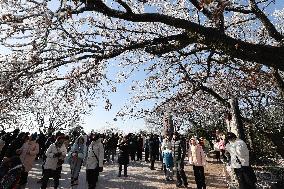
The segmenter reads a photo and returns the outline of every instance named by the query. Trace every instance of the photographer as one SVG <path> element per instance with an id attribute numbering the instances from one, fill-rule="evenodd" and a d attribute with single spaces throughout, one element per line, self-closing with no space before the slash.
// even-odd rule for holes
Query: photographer
<path id="1" fill-rule="evenodd" d="M 44 169 L 43 173 L 42 184 L 41 189 L 46 189 L 49 178 L 53 178 L 54 180 L 54 188 L 57 189 L 59 185 L 60 172 L 56 169 L 61 166 L 67 153 L 67 151 L 65 145 L 63 145 L 65 140 L 65 136 L 61 136 L 57 138 L 56 142 L 50 145 L 46 152 L 46 161 L 44 165 Z"/>

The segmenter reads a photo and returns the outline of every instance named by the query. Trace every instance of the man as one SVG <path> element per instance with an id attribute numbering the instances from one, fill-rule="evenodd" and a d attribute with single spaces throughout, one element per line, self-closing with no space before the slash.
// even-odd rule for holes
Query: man
<path id="1" fill-rule="evenodd" d="M 182 183 L 186 188 L 188 185 L 187 178 L 185 174 L 184 167 L 184 161 L 186 153 L 186 144 L 180 140 L 180 136 L 177 132 L 173 134 L 172 144 L 172 148 L 174 155 L 174 164 L 176 172 L 177 181 L 176 182 L 176 186 L 178 187 L 182 187 Z"/>
<path id="2" fill-rule="evenodd" d="M 43 174 L 42 183 L 41 189 L 46 189 L 47 187 L 48 180 L 52 177 L 54 180 L 54 188 L 57 189 L 59 185 L 60 172 L 56 170 L 58 169 L 58 167 L 62 166 L 62 162 L 63 162 L 65 157 L 67 153 L 67 150 L 64 144 L 65 138 L 64 136 L 61 136 L 57 138 L 56 142 L 50 145 L 46 152 L 46 160 L 44 166 Z"/>
<path id="3" fill-rule="evenodd" d="M 237 177 L 237 179 L 239 183 L 239 189 L 255 189 L 256 178 L 254 173 L 252 169 L 249 164 L 249 151 L 246 144 L 243 140 L 237 138 L 237 137 L 234 133 L 228 132 L 227 135 L 227 139 L 229 142 L 226 146 L 226 150 L 230 153 L 231 161 L 231 168 L 235 170 L 234 171 Z"/>

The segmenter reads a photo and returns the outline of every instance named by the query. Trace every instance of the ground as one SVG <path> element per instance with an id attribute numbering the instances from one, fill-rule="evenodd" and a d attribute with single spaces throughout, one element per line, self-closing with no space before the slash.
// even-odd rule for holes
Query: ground
<path id="1" fill-rule="evenodd" d="M 149 164 L 142 162 L 130 162 L 128 169 L 128 173 L 129 177 L 117 177 L 117 171 L 118 169 L 117 164 L 106 164 L 103 171 L 100 175 L 98 184 L 97 189 L 176 189 L 175 181 L 169 182 L 164 181 L 163 172 L 159 161 L 156 165 L 156 170 L 150 171 Z M 205 169 L 206 177 L 207 189 L 226 189 L 225 179 L 223 175 L 223 165 L 221 164 L 208 163 Z M 36 182 L 41 177 L 41 161 L 35 162 L 34 167 L 30 173 L 29 172 L 28 185 L 24 188 L 29 189 L 39 189 L 41 185 Z M 70 172 L 69 165 L 64 164 L 62 173 L 62 177 L 60 181 L 60 189 L 70 189 Z M 188 178 L 189 182 L 189 189 L 196 189 L 192 168 L 191 166 L 185 166 L 186 174 Z M 85 181 L 85 169 L 83 168 L 80 175 L 80 185 L 75 189 L 87 189 L 87 185 Z M 50 186 L 54 183 L 50 180 Z M 48 189 L 52 189 L 54 187 L 49 187 Z"/>

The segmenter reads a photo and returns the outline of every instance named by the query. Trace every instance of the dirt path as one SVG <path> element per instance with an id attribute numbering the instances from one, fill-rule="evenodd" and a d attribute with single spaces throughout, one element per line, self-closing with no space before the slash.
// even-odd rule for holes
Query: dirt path
<path id="1" fill-rule="evenodd" d="M 100 189 L 173 189 L 177 188 L 175 185 L 175 181 L 168 182 L 164 181 L 163 171 L 160 169 L 161 165 L 159 161 L 156 165 L 156 170 L 150 170 L 149 165 L 143 162 L 131 162 L 128 168 L 128 173 L 129 177 L 117 177 L 117 171 L 118 169 L 117 164 L 111 164 L 105 165 L 104 170 L 100 175 L 100 176 L 97 188 Z M 222 165 L 220 164 L 216 164 L 208 163 L 205 169 L 206 177 L 207 189 L 226 189 L 226 185 L 224 181 Z M 39 189 L 41 185 L 36 182 L 41 177 L 41 166 L 40 162 L 36 162 L 36 163 L 29 175 L 28 184 L 25 188 L 28 189 Z M 60 189 L 70 189 L 70 174 L 69 165 L 64 164 L 62 173 L 62 177 L 60 181 Z M 188 166 L 185 166 L 186 174 L 188 178 L 189 188 L 194 189 L 196 187 L 193 174 L 192 167 Z M 87 189 L 87 185 L 85 181 L 85 169 L 83 168 L 80 175 L 80 181 L 79 186 L 75 189 Z M 52 186 L 52 179 L 50 182 L 50 186 Z M 49 187 L 50 189 L 54 187 Z"/>

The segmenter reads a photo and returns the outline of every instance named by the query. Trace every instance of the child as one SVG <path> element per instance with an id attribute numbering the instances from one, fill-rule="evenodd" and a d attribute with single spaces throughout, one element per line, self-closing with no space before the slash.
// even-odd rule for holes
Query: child
<path id="1" fill-rule="evenodd" d="M 173 153 L 171 149 L 172 148 L 168 146 L 164 146 L 162 153 L 164 167 L 165 179 L 167 181 L 173 180 Z"/>

